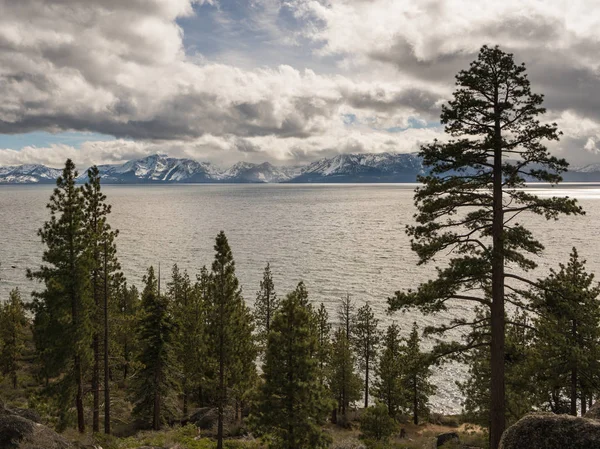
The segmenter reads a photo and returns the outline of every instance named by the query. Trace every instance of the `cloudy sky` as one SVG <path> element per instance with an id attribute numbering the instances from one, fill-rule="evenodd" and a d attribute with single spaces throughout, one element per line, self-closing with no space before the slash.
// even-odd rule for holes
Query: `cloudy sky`
<path id="1" fill-rule="evenodd" d="M 439 109 L 452 92 L 455 73 L 473 60 L 482 44 L 499 45 L 527 65 L 534 91 L 546 94 L 547 120 L 556 121 L 565 135 L 551 150 L 578 165 L 600 161 L 600 17 L 596 0 L 229 0 L 0 0 L 0 164 L 41 163 L 59 167 L 67 156 L 82 165 L 117 162 L 157 152 L 227 165 L 238 160 L 296 163 L 344 152 L 415 152 L 420 144 L 444 135 L 439 123 Z"/>

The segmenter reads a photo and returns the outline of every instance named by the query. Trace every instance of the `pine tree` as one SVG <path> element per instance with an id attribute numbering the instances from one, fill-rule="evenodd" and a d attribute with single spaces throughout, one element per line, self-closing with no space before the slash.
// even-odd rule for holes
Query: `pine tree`
<path id="1" fill-rule="evenodd" d="M 330 387 L 332 395 L 336 399 L 338 406 L 337 411 L 340 412 L 345 421 L 350 404 L 360 399 L 361 395 L 362 381 L 355 371 L 356 360 L 352 348 L 351 343 L 347 337 L 347 331 L 345 327 L 340 327 L 335 331 L 332 344 L 331 371 Z"/>
<path id="2" fill-rule="evenodd" d="M 526 181 L 559 182 L 568 165 L 566 161 L 549 155 L 543 140 L 558 140 L 559 134 L 555 124 L 541 124 L 536 117 L 546 112 L 542 106 L 543 97 L 531 92 L 524 65 L 516 65 L 512 55 L 484 45 L 472 66 L 456 75 L 457 87 L 452 101 L 442 108 L 441 121 L 454 139 L 444 143 L 436 141 L 421 148 L 420 155 L 429 174 L 419 179 L 424 185 L 416 190 L 417 224 L 407 229 L 413 239 L 412 246 L 422 264 L 432 261 L 439 252 L 454 254 L 447 267 L 439 269 L 437 279 L 422 284 L 416 291 L 399 292 L 389 301 L 392 311 L 416 307 L 427 314 L 447 310 L 447 300 L 456 299 L 490 309 L 491 352 L 490 411 L 490 448 L 497 449 L 505 427 L 505 375 L 504 371 L 505 331 L 505 301 L 518 302 L 518 298 L 505 293 L 505 282 L 531 282 L 520 274 L 537 266 L 530 256 L 540 254 L 543 248 L 530 231 L 517 221 L 516 216 L 528 212 L 556 220 L 560 214 L 581 214 L 582 210 L 572 198 L 540 198 L 523 188 Z M 461 318 L 443 328 L 462 326 L 471 328 L 478 323 Z M 455 350 L 467 349 L 464 345 L 456 345 Z M 514 284 L 508 289 L 518 289 L 520 285 Z"/>
<path id="3" fill-rule="evenodd" d="M 215 367 L 216 380 L 216 403 L 218 411 L 217 430 L 217 449 L 223 449 L 224 423 L 224 409 L 227 403 L 227 392 L 230 387 L 239 367 L 240 356 L 238 349 L 242 343 L 238 339 L 247 337 L 238 334 L 241 330 L 241 312 L 245 307 L 239 286 L 239 282 L 235 274 L 235 264 L 232 253 L 225 234 L 222 230 L 217 236 L 214 248 L 216 253 L 212 267 L 208 309 L 208 320 L 207 327 L 209 358 L 211 358 Z"/>
<path id="4" fill-rule="evenodd" d="M 253 332 L 254 332 L 254 322 L 252 312 L 242 300 L 237 305 L 234 325 L 236 338 L 234 341 L 233 351 L 234 355 L 231 371 L 230 385 L 231 385 L 232 398 L 235 402 L 235 416 L 240 422 L 244 416 L 242 415 L 248 396 L 256 386 L 259 380 L 255 362 L 258 354 L 258 350 Z"/>
<path id="5" fill-rule="evenodd" d="M 315 356 L 318 362 L 319 370 L 319 381 L 321 385 L 326 385 L 330 376 L 331 353 L 332 349 L 331 340 L 331 325 L 329 322 L 329 318 L 328 313 L 323 303 L 321 303 L 319 308 L 316 312 L 315 317 L 315 325 L 317 336 L 317 347 Z"/>
<path id="6" fill-rule="evenodd" d="M 258 402 L 253 416 L 255 425 L 271 448 L 283 449 L 326 448 L 329 442 L 320 425 L 324 420 L 332 405 L 326 390 L 320 382 L 318 361 L 312 356 L 317 352 L 318 338 L 314 325 L 314 313 L 307 299 L 303 285 L 299 285 L 296 291 L 289 294 L 283 301 L 273 319 L 268 339 L 263 370 L 263 383 L 260 388 Z"/>
<path id="7" fill-rule="evenodd" d="M 172 279 L 167 286 L 168 296 L 171 302 L 174 318 L 178 325 L 178 334 L 177 357 L 182 370 L 181 375 L 181 381 L 183 401 L 183 415 L 187 416 L 189 399 L 193 392 L 197 391 L 197 384 L 201 378 L 202 374 L 205 350 L 205 306 L 203 298 L 192 284 L 187 272 L 181 272 L 175 263 L 172 272 Z"/>
<path id="8" fill-rule="evenodd" d="M 84 200 L 80 188 L 76 186 L 77 173 L 71 160 L 67 160 L 62 175 L 57 179 L 57 183 L 48 205 L 50 212 L 50 220 L 45 223 L 38 233 L 46 247 L 43 256 L 43 264 L 37 272 L 28 271 L 28 277 L 44 282 L 45 290 L 41 292 L 35 292 L 33 308 L 36 318 L 34 322 L 37 343 L 42 343 L 38 350 L 44 352 L 43 361 L 47 364 L 44 369 L 48 377 L 56 378 L 53 390 L 58 394 L 61 426 L 65 425 L 66 414 L 70 404 L 74 402 L 77 414 L 78 430 L 83 433 L 85 429 L 84 406 L 84 381 L 91 357 L 92 335 L 91 317 L 93 313 L 93 301 L 90 297 L 89 275 L 91 266 L 87 242 L 87 234 L 85 228 Z"/>
<path id="9" fill-rule="evenodd" d="M 354 313 L 355 307 L 351 299 L 349 294 L 347 294 L 346 297 L 342 297 L 339 304 L 338 309 L 338 316 L 339 324 L 345 331 L 347 340 L 352 342 L 353 333 Z"/>
<path id="10" fill-rule="evenodd" d="M 429 412 L 429 397 L 436 391 L 436 387 L 430 383 L 429 379 L 431 375 L 430 362 L 428 355 L 422 352 L 420 348 L 420 338 L 417 325 L 415 322 L 410 335 L 407 340 L 402 359 L 404 370 L 402 381 L 402 386 L 406 396 L 406 404 L 410 404 L 409 408 L 412 412 L 414 425 L 417 425 L 419 421 L 419 416 L 428 416 Z"/>
<path id="11" fill-rule="evenodd" d="M 177 377 L 178 368 L 175 353 L 177 327 L 170 313 L 168 299 L 158 294 L 158 284 L 153 267 L 150 267 L 144 279 L 145 286 L 142 296 L 140 320 L 138 324 L 138 335 L 141 345 L 138 361 L 141 367 L 135 378 L 134 393 L 134 415 L 151 421 L 153 430 L 159 430 L 168 419 L 176 417 L 176 397 L 179 392 Z"/>
<path id="12" fill-rule="evenodd" d="M 269 262 L 263 272 L 263 278 L 260 283 L 260 288 L 257 293 L 254 308 L 254 314 L 256 325 L 258 341 L 263 348 L 265 346 L 272 319 L 278 307 L 279 303 L 275 290 Z"/>
<path id="13" fill-rule="evenodd" d="M 140 306 L 140 294 L 135 286 L 129 286 L 124 282 L 118 289 L 115 303 L 117 308 L 115 312 L 115 323 L 112 327 L 113 338 L 115 343 L 116 348 L 118 364 L 121 371 L 123 381 L 127 382 L 134 363 L 135 354 L 137 353 L 138 343 L 136 333 L 131 331 L 135 328 L 139 320 Z"/>
<path id="14" fill-rule="evenodd" d="M 382 351 L 377 365 L 375 370 L 376 380 L 374 383 L 374 396 L 386 405 L 389 415 L 395 418 L 401 412 L 404 407 L 404 391 L 402 385 L 403 366 L 402 357 L 404 350 L 399 326 L 394 323 L 388 327 L 384 338 Z"/>
<path id="15" fill-rule="evenodd" d="M 106 202 L 106 197 L 101 190 L 101 177 L 97 167 L 93 166 L 87 171 L 88 180 L 83 187 L 83 195 L 85 207 L 85 221 L 87 232 L 87 249 L 90 253 L 91 269 L 91 295 L 94 300 L 95 311 L 92 315 L 93 329 L 93 364 L 92 375 L 93 413 L 92 426 L 94 432 L 99 432 L 100 392 L 100 362 L 103 358 L 104 396 L 104 432 L 110 434 L 110 416 L 109 333 L 109 312 L 111 303 L 119 284 L 123 280 L 120 271 L 120 265 L 117 258 L 115 240 L 118 234 L 118 230 L 112 230 L 107 220 L 112 208 Z M 103 356 L 100 355 L 100 342 L 102 338 Z"/>
<path id="16" fill-rule="evenodd" d="M 364 370 L 364 407 L 368 408 L 369 392 L 370 369 L 377 356 L 377 351 L 380 340 L 380 332 L 378 328 L 379 320 L 375 318 L 374 313 L 368 302 L 363 307 L 359 308 L 354 319 L 354 334 L 352 337 L 352 341 L 360 369 Z"/>
<path id="17" fill-rule="evenodd" d="M 573 248 L 568 265 L 560 264 L 558 271 L 551 270 L 550 275 L 538 283 L 533 300 L 533 306 L 537 314 L 533 321 L 536 330 L 534 348 L 539 362 L 533 369 L 537 377 L 544 376 L 555 387 L 560 387 L 560 394 L 569 398 L 571 415 L 577 416 L 577 407 L 580 402 L 583 415 L 586 410 L 587 399 L 600 383 L 600 306 L 600 285 L 594 281 L 594 275 L 587 272 L 585 267 L 586 261 L 580 259 L 577 250 Z M 542 381 L 537 385 L 545 385 Z"/>
<path id="18" fill-rule="evenodd" d="M 198 320 L 202 322 L 204 330 L 202 346 L 195 347 L 195 356 L 196 360 L 203 360 L 202 366 L 199 366 L 192 382 L 196 389 L 198 401 L 201 406 L 206 404 L 211 392 L 211 382 L 214 378 L 214 356 L 212 358 L 208 346 L 212 340 L 208 334 L 211 314 L 212 303 L 210 298 L 212 282 L 212 275 L 204 265 L 196 277 L 196 282 L 194 286 L 194 291 L 200 308 L 196 312 Z"/>
<path id="19" fill-rule="evenodd" d="M 538 399 L 537 388 L 531 387 L 539 382 L 531 380 L 536 374 L 531 370 L 532 359 L 531 342 L 533 338 L 531 327 L 527 314 L 523 311 L 517 309 L 512 316 L 507 317 L 506 340 L 506 349 L 505 353 L 506 363 L 505 377 L 506 381 L 506 419 L 508 423 L 513 423 L 534 409 L 536 405 L 543 405 Z M 489 386 L 491 374 L 488 361 L 490 349 L 488 332 L 489 326 L 489 312 L 479 308 L 476 312 L 476 318 L 482 322 L 481 332 L 477 335 L 476 341 L 482 344 L 461 355 L 456 359 L 468 366 L 469 375 L 466 381 L 460 381 L 456 382 L 464 397 L 463 406 L 463 414 L 468 422 L 489 428 L 489 419 L 490 393 Z"/>
<path id="20" fill-rule="evenodd" d="M 4 305 L 0 305 L 0 366 L 3 374 L 10 377 L 14 390 L 18 385 L 18 373 L 23 356 L 23 352 L 25 348 L 25 334 L 28 324 L 24 305 L 18 288 L 14 288 L 9 295 L 9 299 Z"/>

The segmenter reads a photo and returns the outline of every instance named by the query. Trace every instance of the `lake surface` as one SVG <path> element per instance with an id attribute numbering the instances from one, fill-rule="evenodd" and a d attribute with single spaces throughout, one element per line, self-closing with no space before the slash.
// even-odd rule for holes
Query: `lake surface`
<path id="1" fill-rule="evenodd" d="M 416 286 L 434 274 L 433 266 L 418 267 L 404 231 L 406 225 L 412 223 L 415 210 L 412 198 L 415 185 L 169 185 L 105 186 L 104 190 L 113 208 L 109 223 L 121 231 L 117 241 L 120 261 L 128 281 L 139 286 L 147 266 L 161 264 L 163 284 L 167 281 L 173 262 L 195 275 L 203 265 L 211 266 L 215 236 L 224 229 L 231 245 L 244 295 L 249 304 L 253 303 L 265 264 L 270 261 L 277 292 L 281 295 L 292 290 L 300 280 L 305 281 L 312 301 L 325 303 L 334 319 L 339 297 L 349 293 L 358 306 L 369 300 L 384 326 L 395 320 L 407 334 L 414 320 L 423 326 L 442 318 L 421 316 L 417 313 L 386 315 L 386 299 L 396 290 Z M 25 269 L 39 266 L 43 249 L 36 232 L 49 215 L 45 207 L 53 186 L 0 186 L 0 299 L 6 299 L 11 288 L 19 287 L 27 298 L 36 285 L 25 278 Z M 576 246 L 592 272 L 600 273 L 600 244 L 598 240 L 600 225 L 600 186 L 565 185 L 558 188 L 539 188 L 535 191 L 542 196 L 566 195 L 579 198 L 587 213 L 585 217 L 565 217 L 549 222 L 540 217 L 522 216 L 521 221 L 530 227 L 546 246 L 544 256 L 540 258 L 536 276 L 543 276 L 560 262 L 566 262 L 572 247 Z M 465 377 L 464 367 L 452 364 L 436 368 L 435 381 L 440 387 L 434 402 L 438 411 L 459 411 L 461 398 L 453 382 Z M 458 303 L 450 315 L 469 315 L 470 307 Z"/>

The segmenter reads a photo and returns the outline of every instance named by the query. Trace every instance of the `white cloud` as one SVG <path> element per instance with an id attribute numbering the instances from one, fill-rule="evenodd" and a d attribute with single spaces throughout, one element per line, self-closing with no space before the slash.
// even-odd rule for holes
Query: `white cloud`
<path id="1" fill-rule="evenodd" d="M 410 129 L 396 134 L 384 131 L 390 128 L 407 128 L 413 123 L 429 124 L 437 122 L 440 105 L 451 91 L 454 73 L 467 66 L 483 43 L 500 44 L 527 62 L 534 88 L 545 93 L 551 117 L 556 117 L 566 136 L 554 150 L 580 159 L 591 158 L 588 141 L 598 142 L 600 124 L 600 64 L 596 56 L 600 35 L 600 16 L 588 13 L 593 7 L 591 0 L 564 2 L 509 0 L 497 3 L 472 0 L 430 0 L 418 2 L 403 0 L 252 0 L 247 28 L 280 39 L 285 47 L 309 38 L 317 58 L 335 56 L 338 67 L 326 74 L 287 65 L 263 68 L 260 60 L 250 69 L 251 51 L 246 55 L 242 66 L 217 63 L 199 54 L 186 55 L 178 18 L 193 16 L 193 3 L 223 6 L 212 0 L 116 0 L 86 1 L 0 0 L 0 133 L 19 133 L 37 130 L 67 130 L 90 131 L 117 136 L 116 142 L 87 142 L 78 150 L 65 144 L 42 148 L 28 147 L 19 152 L 0 150 L 0 163 L 45 161 L 54 165 L 68 154 L 84 163 L 121 161 L 124 156 L 142 155 L 156 150 L 227 163 L 237 158 L 308 159 L 343 150 L 361 151 L 416 150 L 416 143 L 441 134 L 439 129 Z M 300 27 L 286 38 L 279 26 L 282 13 L 294 13 Z M 343 124 L 349 115 L 355 118 L 352 125 Z M 228 21 L 223 7 L 218 20 Z"/>

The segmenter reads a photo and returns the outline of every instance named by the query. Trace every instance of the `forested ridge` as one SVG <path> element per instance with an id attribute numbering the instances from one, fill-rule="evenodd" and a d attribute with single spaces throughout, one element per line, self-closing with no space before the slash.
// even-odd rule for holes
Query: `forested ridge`
<path id="1" fill-rule="evenodd" d="M 438 268 L 438 277 L 407 291 L 397 291 L 387 299 L 394 323 L 384 329 L 369 303 L 347 295 L 337 300 L 337 312 L 331 317 L 325 305 L 312 302 L 309 291 L 300 278 L 294 291 L 279 292 L 267 259 L 260 285 L 242 288 L 236 275 L 235 254 L 222 230 L 215 238 L 213 263 L 190 272 L 153 261 L 142 281 L 126 279 L 119 264 L 118 231 L 110 226 L 110 199 L 103 193 L 100 172 L 90 167 L 83 185 L 72 161 L 68 159 L 48 203 L 49 216 L 37 232 L 44 247 L 42 265 L 28 269 L 27 276 L 39 282 L 29 301 L 17 288 L 1 301 L 0 314 L 0 394 L 7 407 L 33 409 L 47 425 L 81 440 L 89 438 L 105 447 L 138 447 L 144 438 L 191 448 L 233 448 L 422 447 L 425 427 L 432 424 L 461 425 L 462 438 L 469 437 L 465 423 L 470 426 L 473 446 L 497 449 L 506 428 L 534 410 L 583 416 L 600 395 L 600 287 L 575 249 L 542 280 L 535 276 L 536 259 L 545 249 L 517 219 L 529 212 L 551 219 L 584 213 L 575 200 L 567 198 L 540 198 L 523 187 L 530 178 L 557 184 L 568 165 L 550 154 L 542 142 L 560 138 L 556 125 L 540 123 L 543 97 L 532 92 L 524 68 L 498 48 L 482 47 L 478 60 L 458 75 L 455 96 L 442 110 L 442 121 L 451 140 L 423 145 L 420 155 L 430 169 L 415 192 L 416 220 L 406 228 L 421 264 L 433 262 L 438 254 L 451 254 L 448 266 Z M 462 415 L 442 418 L 430 404 L 438 386 L 431 381 L 431 374 L 451 360 L 467 364 L 468 378 L 455 380 L 464 396 Z M 472 305 L 472 314 L 421 329 L 399 311 L 413 310 L 432 315 L 448 310 L 456 300 Z M 444 333 L 460 328 L 464 339 L 450 342 Z"/>

